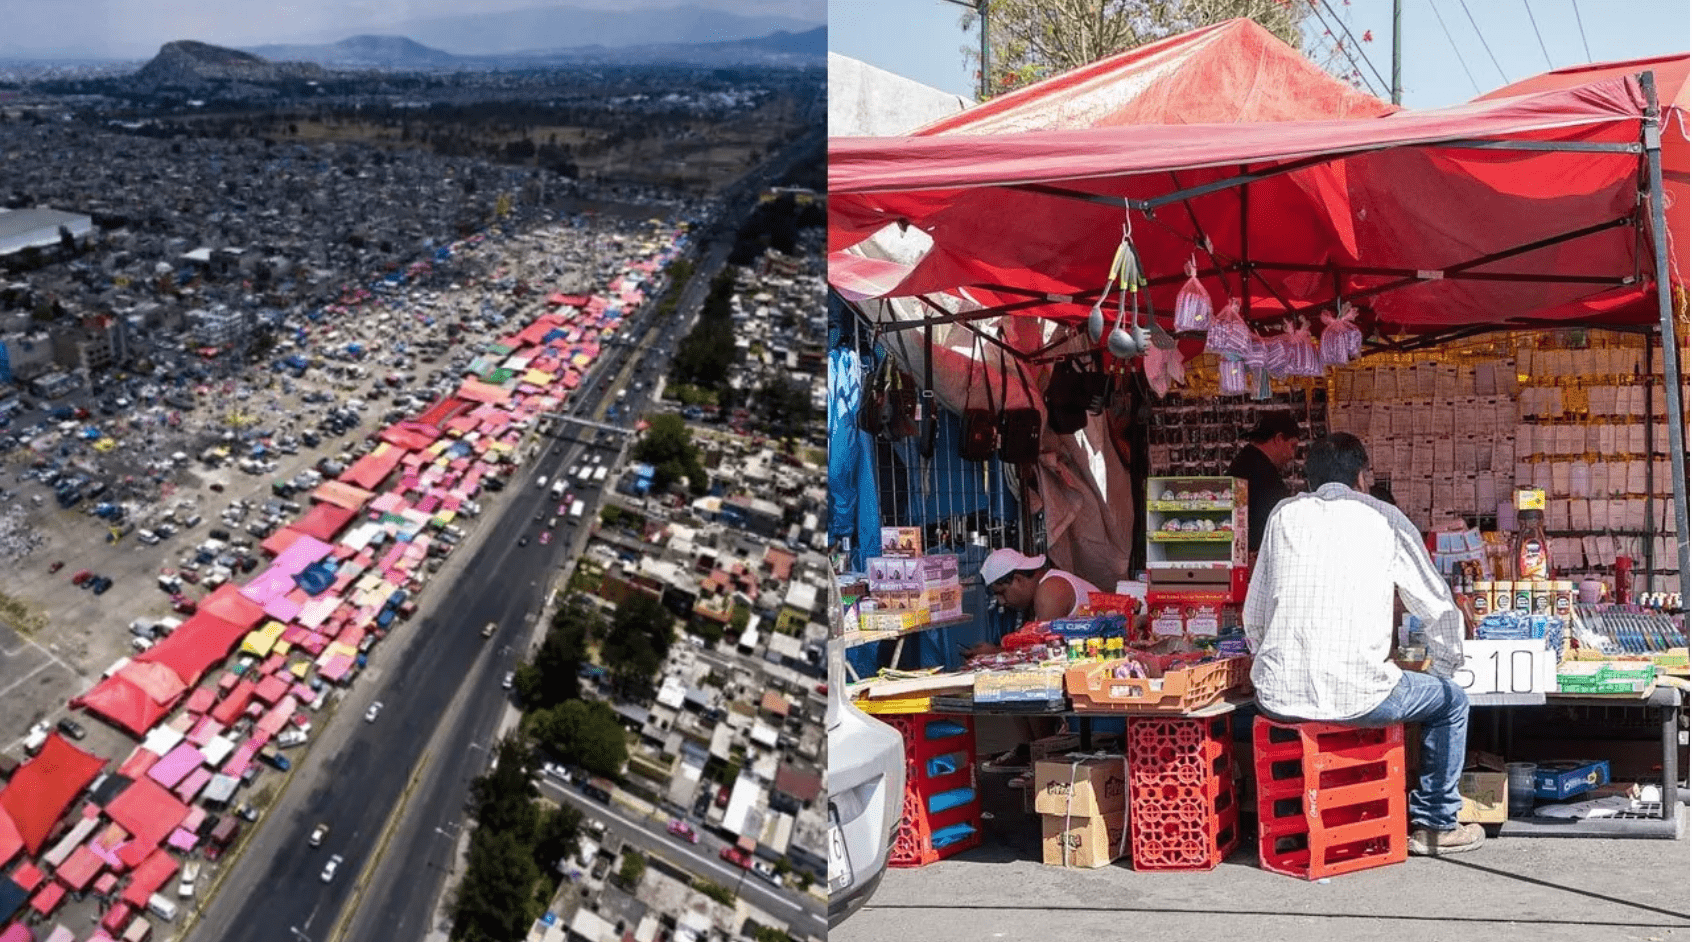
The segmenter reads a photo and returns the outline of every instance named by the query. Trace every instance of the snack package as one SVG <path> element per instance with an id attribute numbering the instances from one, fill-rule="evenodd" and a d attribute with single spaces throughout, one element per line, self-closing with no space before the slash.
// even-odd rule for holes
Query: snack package
<path id="1" fill-rule="evenodd" d="M 1321 377 L 1324 372 L 1324 366 L 1307 326 L 1301 324 L 1288 338 L 1289 357 L 1285 376 Z"/>
<path id="2" fill-rule="evenodd" d="M 1185 271 L 1189 277 L 1177 296 L 1174 311 L 1174 331 L 1178 333 L 1185 332 L 1206 332 L 1212 325 L 1214 312 L 1209 294 L 1197 277 L 1195 260 L 1189 259 L 1185 266 Z"/>
<path id="3" fill-rule="evenodd" d="M 1244 360 L 1255 342 L 1255 335 L 1245 323 L 1240 312 L 1240 305 L 1238 299 L 1230 299 L 1221 311 L 1216 314 L 1206 338 L 1205 350 L 1227 360 Z"/>
<path id="4" fill-rule="evenodd" d="M 1335 366 L 1347 364 L 1361 355 L 1363 338 L 1361 330 L 1355 323 L 1357 310 L 1348 303 L 1341 303 L 1338 317 L 1323 313 L 1322 318 L 1324 329 L 1320 338 L 1320 360 L 1323 366 Z"/>
<path id="5" fill-rule="evenodd" d="M 1230 359 L 1224 358 L 1219 362 L 1219 387 L 1221 395 L 1241 395 L 1247 392 L 1249 369 L 1243 360 Z"/>
<path id="6" fill-rule="evenodd" d="M 1278 334 L 1262 339 L 1262 368 L 1271 375 L 1278 378 L 1290 375 L 1289 368 L 1293 354 L 1291 343 L 1292 338 L 1286 334 Z"/>

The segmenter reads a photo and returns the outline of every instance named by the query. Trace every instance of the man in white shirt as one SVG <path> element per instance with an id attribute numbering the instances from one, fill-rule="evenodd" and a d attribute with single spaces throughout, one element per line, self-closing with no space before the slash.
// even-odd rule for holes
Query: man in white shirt
<path id="1" fill-rule="evenodd" d="M 1421 774 L 1409 800 L 1411 854 L 1442 855 L 1473 850 L 1485 837 L 1479 824 L 1458 825 L 1458 781 L 1465 754 L 1469 707 L 1465 692 L 1449 678 L 1462 665 L 1462 616 L 1427 552 L 1420 533 L 1399 510 L 1366 494 L 1372 482 L 1365 447 L 1354 435 L 1337 432 L 1311 444 L 1304 469 L 1310 491 L 1281 501 L 1270 515 L 1245 604 L 1244 627 L 1255 654 L 1252 676 L 1259 707 L 1273 719 L 1322 721 L 1369 728 L 1417 721 L 1422 729 Z M 1392 662 L 1394 593 L 1426 627 L 1430 673 L 1404 672 Z"/>

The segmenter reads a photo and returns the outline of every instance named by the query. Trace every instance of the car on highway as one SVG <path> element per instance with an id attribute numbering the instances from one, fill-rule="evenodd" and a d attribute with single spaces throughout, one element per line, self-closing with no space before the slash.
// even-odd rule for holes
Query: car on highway
<path id="1" fill-rule="evenodd" d="M 373 701 L 365 713 L 364 718 L 366 722 L 374 722 L 379 716 L 383 706 L 382 701 Z"/>
<path id="2" fill-rule="evenodd" d="M 327 883 L 331 882 L 335 876 L 339 866 L 343 860 L 343 856 L 336 854 L 331 856 L 322 871 L 321 876 L 322 882 Z"/>
<path id="3" fill-rule="evenodd" d="M 529 539 L 527 535 L 524 535 L 519 538 L 517 545 L 520 547 L 525 547 L 528 545 Z"/>
<path id="4" fill-rule="evenodd" d="M 308 838 L 309 847 L 320 847 L 330 830 L 330 826 L 326 823 L 318 823 Z"/>
<path id="5" fill-rule="evenodd" d="M 752 861 L 750 853 L 739 847 L 731 845 L 723 848 L 719 854 L 721 859 L 743 869 L 750 869 Z"/>
<path id="6" fill-rule="evenodd" d="M 481 637 L 485 639 L 493 637 L 499 627 L 497 621 L 489 621 L 483 628 L 481 632 Z"/>
<path id="7" fill-rule="evenodd" d="M 566 495 L 566 502 L 559 504 L 556 511 L 556 514 L 561 515 L 568 513 L 569 505 L 568 500 L 571 495 Z"/>
<path id="8" fill-rule="evenodd" d="M 678 818 L 672 818 L 667 825 L 667 831 L 671 834 L 692 843 L 698 843 L 699 837 L 696 831 L 689 823 Z"/>
<path id="9" fill-rule="evenodd" d="M 501 682 L 501 688 L 505 690 L 512 689 L 514 682 L 514 671 L 507 671 L 503 676 Z"/>
<path id="10" fill-rule="evenodd" d="M 538 538 L 539 545 L 548 545 L 551 541 L 551 537 L 552 535 L 550 531 L 543 531 Z"/>
<path id="11" fill-rule="evenodd" d="M 828 756 L 827 861 L 828 923 L 833 928 L 858 911 L 874 895 L 884 875 L 894 833 L 901 819 L 905 777 L 904 743 L 900 733 L 854 707 L 845 695 L 843 607 L 837 586 L 830 580 L 830 621 L 826 723 Z"/>

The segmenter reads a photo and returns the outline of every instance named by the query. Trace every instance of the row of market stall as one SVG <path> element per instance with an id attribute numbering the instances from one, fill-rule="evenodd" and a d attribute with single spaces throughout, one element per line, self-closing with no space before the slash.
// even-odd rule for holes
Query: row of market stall
<path id="1" fill-rule="evenodd" d="M 353 681 L 372 647 L 412 610 L 432 570 L 428 564 L 458 543 L 444 532 L 489 485 L 514 473 L 524 437 L 538 426 L 541 414 L 562 411 L 627 313 L 644 302 L 654 275 L 685 247 L 678 231 L 650 257 L 632 260 L 603 295 L 552 295 L 547 313 L 485 347 L 456 391 L 417 416 L 380 429 L 373 447 L 337 478 L 315 488 L 306 512 L 262 542 L 271 564 L 244 585 L 224 584 L 201 601 L 194 615 L 146 652 L 116 663 L 94 687 L 70 703 L 141 740 L 115 770 L 54 732 L 0 791 L 0 868 L 19 862 L 0 881 L 0 921 L 11 920 L 2 938 L 34 939 L 32 926 L 52 918 L 68 895 L 93 894 L 107 905 L 93 939 L 145 939 L 148 920 L 133 918 L 151 905 L 154 917 L 174 918 L 173 904 L 158 892 L 196 850 L 213 858 L 235 838 L 240 826 L 232 810 L 241 786 L 252 781 L 262 760 L 286 770 L 279 748 L 302 743 L 330 690 Z M 76 938 L 60 925 L 51 938 Z"/>
<path id="2" fill-rule="evenodd" d="M 910 777 L 894 860 L 918 866 L 974 845 L 986 786 L 958 762 L 937 773 L 924 757 L 953 749 L 973 760 L 1020 743 L 1012 768 L 1031 766 L 1028 716 L 1186 716 L 1247 690 L 1240 607 L 1251 568 L 1244 489 L 1227 475 L 1248 426 L 1272 410 L 1291 414 L 1302 440 L 1347 430 L 1368 443 L 1374 475 L 1427 537 L 1460 602 L 1501 581 L 1526 591 L 1520 626 L 1470 610 L 1472 649 L 1518 644 L 1533 670 L 1470 692 L 1477 705 L 1571 704 L 1593 690 L 1663 712 L 1672 730 L 1685 682 L 1688 569 L 1685 413 L 1688 115 L 1686 54 L 1558 70 L 1451 108 L 1407 112 L 1344 87 L 1249 21 L 1237 20 L 1145 45 L 895 136 L 830 139 L 830 273 L 838 345 L 831 353 L 831 524 L 847 610 L 845 646 L 867 704 L 903 733 Z M 1017 636 L 974 575 L 991 549 L 1011 547 L 1100 588 L 1113 629 L 1040 624 Z M 1581 639 L 1532 633 L 1538 584 L 1586 601 Z M 1524 575 L 1513 550 L 1530 527 L 1519 488 L 1548 499 L 1548 571 Z M 1638 744 L 1628 777 L 1674 790 L 1679 752 L 1672 731 Z M 1516 737 L 1510 759 L 1564 757 L 1584 743 L 1545 735 Z M 1104 864 L 1124 854 L 1138 825 L 1092 828 Z M 974 714 L 1018 713 L 1021 735 L 967 720 Z M 1130 720 L 1117 788 L 1139 772 Z M 1673 836 L 1673 800 L 1638 814 Z M 966 652 L 981 641 L 1006 650 L 998 665 Z M 872 678 L 884 666 L 939 674 Z M 1602 720 L 1579 724 L 1604 749 Z M 1414 654 L 1414 624 L 1397 637 Z M 1647 625 L 1636 643 L 1620 623 Z M 1214 867 L 1219 844 L 1196 856 Z"/>

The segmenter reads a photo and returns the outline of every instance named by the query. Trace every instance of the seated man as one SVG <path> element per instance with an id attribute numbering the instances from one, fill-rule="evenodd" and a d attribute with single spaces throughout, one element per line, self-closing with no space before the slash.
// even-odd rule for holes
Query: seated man
<path id="1" fill-rule="evenodd" d="M 1351 434 L 1337 432 L 1311 444 L 1305 466 L 1310 491 L 1281 501 L 1269 518 L 1243 612 L 1244 627 L 1255 654 L 1252 677 L 1259 706 L 1271 719 L 1320 721 L 1370 728 L 1417 721 L 1421 724 L 1421 775 L 1409 798 L 1410 853 L 1440 856 L 1474 849 L 1485 837 L 1479 824 L 1458 825 L 1458 781 L 1465 754 L 1469 707 L 1465 692 L 1449 678 L 1462 665 L 1462 619 L 1446 585 L 1432 563 L 1419 532 L 1399 510 L 1366 494 L 1373 480 L 1363 443 Z M 1391 660 L 1394 591 L 1426 627 L 1430 674 L 1401 671 Z"/>

